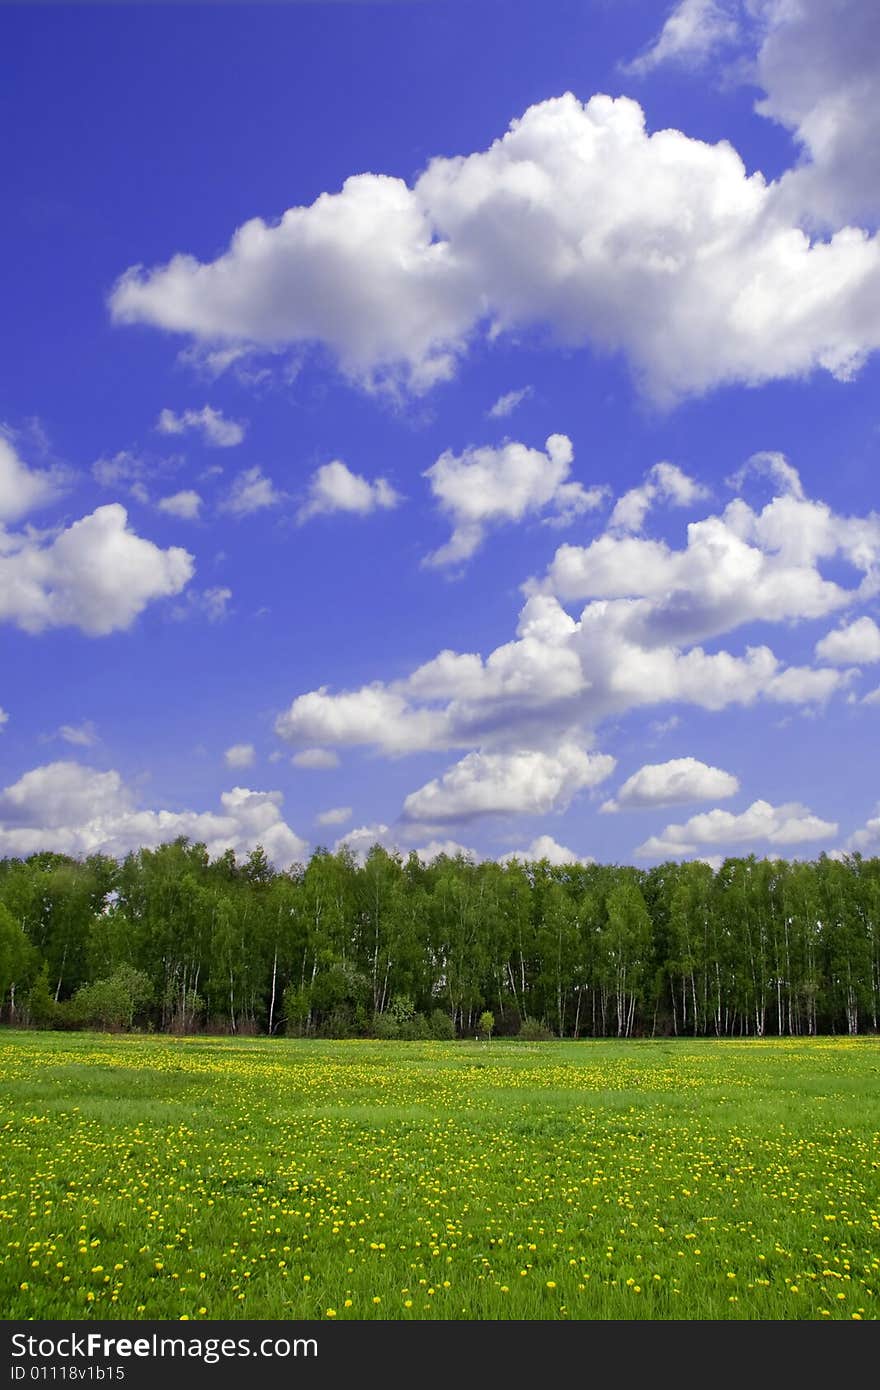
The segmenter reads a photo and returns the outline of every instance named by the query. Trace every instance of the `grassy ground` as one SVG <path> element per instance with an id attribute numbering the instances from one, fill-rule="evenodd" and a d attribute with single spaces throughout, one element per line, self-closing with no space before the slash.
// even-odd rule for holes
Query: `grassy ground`
<path id="1" fill-rule="evenodd" d="M 435 1044 L 151 1038 L 0 1033 L 0 1308 L 6 1318 L 515 1319 L 598 1318 L 877 1319 L 880 1306 L 880 1040 Z"/>

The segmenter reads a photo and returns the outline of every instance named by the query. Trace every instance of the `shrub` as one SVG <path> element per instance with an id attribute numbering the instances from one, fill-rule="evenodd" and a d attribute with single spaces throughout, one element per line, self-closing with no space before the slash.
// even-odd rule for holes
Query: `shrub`
<path id="1" fill-rule="evenodd" d="M 528 1041 L 553 1041 L 553 1034 L 542 1021 L 527 1016 L 522 1018 L 518 1036 L 522 1039 Z"/>
<path id="2" fill-rule="evenodd" d="M 451 1017 L 439 1008 L 432 1011 L 429 1022 L 429 1030 L 431 1038 L 441 1041 L 450 1041 L 455 1039 L 455 1028 Z"/>
<path id="3" fill-rule="evenodd" d="M 375 1015 L 373 1021 L 373 1030 L 376 1038 L 384 1040 L 395 1040 L 401 1037 L 400 1024 L 390 1011 Z"/>

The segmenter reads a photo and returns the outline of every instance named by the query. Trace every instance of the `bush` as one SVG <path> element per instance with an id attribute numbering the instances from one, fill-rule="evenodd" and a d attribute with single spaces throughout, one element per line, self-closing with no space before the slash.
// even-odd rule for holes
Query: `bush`
<path id="1" fill-rule="evenodd" d="M 518 1036 L 522 1039 L 528 1041 L 552 1041 L 554 1035 L 546 1026 L 543 1021 L 528 1017 L 522 1017 Z"/>
<path id="2" fill-rule="evenodd" d="M 412 1041 L 420 1041 L 429 1040 L 432 1036 L 430 1027 L 427 1020 L 422 1013 L 416 1012 L 412 1017 L 402 1022 L 400 1026 L 400 1037 L 405 1040 Z"/>
<path id="3" fill-rule="evenodd" d="M 26 1010 L 29 1021 L 37 1027 L 53 1027 L 58 1022 L 60 1013 L 59 1006 L 54 999 L 48 981 L 48 966 L 44 964 L 34 980 L 26 997 Z"/>
<path id="4" fill-rule="evenodd" d="M 429 1033 L 432 1038 L 439 1041 L 453 1041 L 456 1035 L 454 1024 L 450 1016 L 439 1008 L 432 1011 L 429 1022 Z"/>
<path id="5" fill-rule="evenodd" d="M 111 1030 L 133 1027 L 135 1018 L 146 1008 L 152 998 L 152 986 L 146 973 L 123 964 L 110 976 L 82 986 L 75 994 L 70 1006 L 71 1016 L 78 1022 Z"/>
<path id="6" fill-rule="evenodd" d="M 399 1022 L 390 1012 L 375 1015 L 373 1021 L 373 1030 L 376 1038 L 384 1040 L 395 1040 L 401 1038 L 401 1030 Z"/>

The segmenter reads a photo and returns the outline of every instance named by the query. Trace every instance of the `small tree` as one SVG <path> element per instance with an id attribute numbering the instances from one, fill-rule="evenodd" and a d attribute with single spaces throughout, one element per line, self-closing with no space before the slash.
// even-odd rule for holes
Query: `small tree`
<path id="1" fill-rule="evenodd" d="M 479 1027 L 482 1033 L 486 1035 L 490 1041 L 492 1032 L 495 1025 L 495 1019 L 492 1011 L 486 1010 L 481 1015 L 479 1021 Z"/>

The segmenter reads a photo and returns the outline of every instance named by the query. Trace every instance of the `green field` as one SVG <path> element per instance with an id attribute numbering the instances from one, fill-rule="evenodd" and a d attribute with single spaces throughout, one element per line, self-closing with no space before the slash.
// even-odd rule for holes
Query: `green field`
<path id="1" fill-rule="evenodd" d="M 510 1319 L 600 1318 L 876 1319 L 880 1311 L 880 1041 L 873 1039 L 450 1044 L 160 1038 L 7 1032 L 0 1035 L 0 1307 L 5 1318 Z"/>

